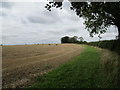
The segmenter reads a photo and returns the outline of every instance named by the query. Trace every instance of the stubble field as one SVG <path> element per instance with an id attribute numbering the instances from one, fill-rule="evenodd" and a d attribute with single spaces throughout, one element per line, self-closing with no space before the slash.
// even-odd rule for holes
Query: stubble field
<path id="1" fill-rule="evenodd" d="M 13 87 L 11 88 L 19 87 L 23 87 L 32 83 L 34 83 L 34 81 L 33 79 L 38 76 L 46 73 L 47 72 L 52 70 L 53 69 L 54 69 L 60 65 L 70 60 L 76 56 L 80 54 L 81 50 L 82 52 L 84 48 L 82 46 L 74 44 L 41 44 L 39 45 L 20 45 L 6 46 L 2 46 L 2 66 L 3 84 L 3 88 L 8 87 Z"/>

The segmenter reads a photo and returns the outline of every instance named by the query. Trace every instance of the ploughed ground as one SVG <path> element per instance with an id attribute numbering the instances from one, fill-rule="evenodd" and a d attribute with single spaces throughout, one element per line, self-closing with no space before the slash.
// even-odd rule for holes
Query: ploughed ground
<path id="1" fill-rule="evenodd" d="M 84 48 L 82 46 L 75 44 L 41 44 L 37 45 L 20 45 L 2 46 L 2 78 L 3 88 L 9 88 L 24 87 L 33 83 L 34 83 L 34 78 L 40 75 L 44 74 L 53 69 L 54 69 L 60 65 L 70 60 L 81 53 L 81 50 L 82 52 Z"/>

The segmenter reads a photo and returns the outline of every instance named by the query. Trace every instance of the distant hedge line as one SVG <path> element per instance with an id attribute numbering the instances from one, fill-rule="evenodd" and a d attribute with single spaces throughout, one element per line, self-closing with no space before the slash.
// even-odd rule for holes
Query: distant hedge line
<path id="1" fill-rule="evenodd" d="M 103 41 L 91 42 L 87 43 L 88 45 L 95 46 L 108 49 L 114 51 L 116 51 L 119 55 L 120 53 L 120 40 L 105 40 Z"/>

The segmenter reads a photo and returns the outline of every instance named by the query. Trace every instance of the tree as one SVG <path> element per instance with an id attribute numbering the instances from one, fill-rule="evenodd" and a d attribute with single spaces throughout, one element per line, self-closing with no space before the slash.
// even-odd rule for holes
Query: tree
<path id="1" fill-rule="evenodd" d="M 78 42 L 77 38 L 79 37 L 75 36 L 71 37 L 66 36 L 61 38 L 61 43 L 77 43 Z"/>
<path id="2" fill-rule="evenodd" d="M 82 43 L 84 39 L 83 38 L 83 37 L 79 37 L 79 39 Z"/>
<path id="3" fill-rule="evenodd" d="M 78 37 L 79 36 L 73 36 L 73 37 L 77 42 Z"/>
<path id="4" fill-rule="evenodd" d="M 61 43 L 69 43 L 69 39 L 71 39 L 67 36 L 61 38 Z"/>
<path id="5" fill-rule="evenodd" d="M 109 26 L 114 25 L 118 28 L 118 37 L 120 40 L 120 17 L 119 19 L 120 13 L 120 1 L 118 2 L 72 2 L 72 0 L 69 0 L 71 4 L 71 10 L 74 10 L 79 17 L 83 17 L 85 20 L 84 24 L 86 25 L 86 29 L 90 32 L 90 36 L 92 36 L 96 34 L 98 34 L 99 38 L 101 34 L 105 33 Z M 50 1 L 48 5 L 47 3 L 45 7 L 50 11 L 51 11 L 51 8 L 54 7 L 58 8 L 60 7 L 61 9 L 63 0 L 60 1 L 62 2 L 55 2 L 55 0 L 51 2 Z"/>
<path id="6" fill-rule="evenodd" d="M 72 37 L 69 39 L 69 43 L 76 43 L 77 41 L 78 40 L 74 37 Z"/>

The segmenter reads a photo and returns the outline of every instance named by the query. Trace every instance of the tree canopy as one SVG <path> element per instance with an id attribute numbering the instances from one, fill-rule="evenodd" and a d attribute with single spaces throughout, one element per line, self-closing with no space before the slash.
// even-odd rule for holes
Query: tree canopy
<path id="1" fill-rule="evenodd" d="M 67 36 L 61 38 L 61 43 L 69 43 L 69 39 L 71 39 Z"/>
<path id="2" fill-rule="evenodd" d="M 79 17 L 83 17 L 85 20 L 84 24 L 86 25 L 86 29 L 90 32 L 90 36 L 92 36 L 96 34 L 98 34 L 99 38 L 101 34 L 105 33 L 109 26 L 114 25 L 118 28 L 118 37 L 120 40 L 120 17 L 119 19 L 120 13 L 120 2 L 72 2 L 72 0 L 69 0 L 71 4 L 71 10 L 74 10 Z M 51 8 L 54 7 L 58 8 L 62 8 L 63 0 L 60 1 L 62 2 L 57 2 L 53 1 L 49 2 L 50 3 L 45 5 L 47 6 L 44 6 L 48 9 L 47 10 L 51 11 Z"/>
<path id="3" fill-rule="evenodd" d="M 83 37 L 73 36 L 74 37 L 65 36 L 61 38 L 61 43 L 76 43 L 80 44 L 87 43 L 86 41 L 82 41 L 84 40 Z"/>
<path id="4" fill-rule="evenodd" d="M 79 41 L 77 39 L 79 38 L 76 36 L 71 37 L 67 36 L 61 38 L 61 43 L 77 43 Z"/>

